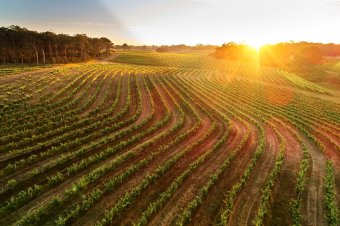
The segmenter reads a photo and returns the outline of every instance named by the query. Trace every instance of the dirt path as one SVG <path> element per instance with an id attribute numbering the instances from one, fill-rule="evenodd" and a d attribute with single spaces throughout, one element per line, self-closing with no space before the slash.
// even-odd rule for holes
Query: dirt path
<path id="1" fill-rule="evenodd" d="M 266 146 L 265 150 L 261 156 L 258 160 L 248 180 L 249 181 L 239 194 L 234 205 L 234 209 L 231 215 L 229 220 L 228 225 L 250 225 L 252 221 L 256 215 L 259 204 L 261 200 L 261 189 L 266 181 L 267 177 L 274 166 L 279 146 L 279 141 L 273 129 L 268 126 L 265 126 Z"/>
<path id="2" fill-rule="evenodd" d="M 299 142 L 291 132 L 286 128 L 277 122 L 273 122 L 278 130 L 286 141 L 286 148 L 285 153 L 284 160 L 280 174 L 278 176 L 277 181 L 273 188 L 271 201 L 270 207 L 266 216 L 264 220 L 264 225 L 274 225 L 281 226 L 292 225 L 291 217 L 289 212 L 290 202 L 292 200 L 295 198 L 296 176 L 299 171 L 299 165 L 302 158 L 302 151 Z"/>
<path id="3" fill-rule="evenodd" d="M 251 159 L 252 154 L 256 148 L 257 142 L 257 131 L 255 128 L 251 128 L 250 135 L 245 145 L 239 152 L 228 168 L 221 176 L 221 180 L 218 180 L 214 186 L 211 189 L 206 198 L 201 205 L 193 215 L 192 220 L 189 225 L 215 225 L 215 220 L 218 216 L 219 211 L 223 204 L 223 199 L 225 192 L 231 189 L 232 185 L 238 181 L 247 165 L 249 160 Z M 246 133 L 246 127 L 242 124 L 240 124 L 242 127 L 241 133 L 244 134 Z"/>
<path id="4" fill-rule="evenodd" d="M 176 217 L 187 204 L 195 197 L 202 186 L 209 180 L 209 176 L 217 170 L 222 163 L 239 143 L 242 139 L 245 134 L 245 131 L 243 125 L 236 121 L 233 121 L 232 130 L 230 133 L 226 143 L 219 151 L 212 156 L 202 165 L 198 168 L 190 175 L 176 192 L 166 204 L 153 218 L 149 223 L 151 225 L 170 225 Z"/>
<path id="5" fill-rule="evenodd" d="M 326 225 L 325 218 L 324 197 L 324 185 L 326 157 L 324 153 L 317 148 L 313 143 L 302 135 L 303 140 L 306 144 L 309 151 L 310 156 L 309 161 L 310 169 L 308 173 L 308 178 L 306 184 L 305 194 L 303 198 L 302 209 L 302 225 L 311 225 L 315 226 L 322 225 Z"/>

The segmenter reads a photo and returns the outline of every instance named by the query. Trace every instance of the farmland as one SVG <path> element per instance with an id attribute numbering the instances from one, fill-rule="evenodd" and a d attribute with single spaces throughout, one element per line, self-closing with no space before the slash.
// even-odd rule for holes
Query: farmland
<path id="1" fill-rule="evenodd" d="M 330 87 L 314 82 L 279 68 L 260 66 L 254 63 L 218 60 L 201 53 L 156 53 L 136 51 L 122 51 L 109 61 L 76 64 L 54 68 L 4 71 L 0 78 L 0 225 L 253 225 L 338 225 L 340 201 L 340 87 Z"/>

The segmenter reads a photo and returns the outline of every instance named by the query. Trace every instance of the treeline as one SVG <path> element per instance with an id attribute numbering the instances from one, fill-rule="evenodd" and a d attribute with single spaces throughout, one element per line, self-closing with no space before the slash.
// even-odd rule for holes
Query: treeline
<path id="1" fill-rule="evenodd" d="M 198 44 L 195 46 L 188 46 L 184 44 L 181 44 L 177 45 L 163 45 L 157 48 L 156 49 L 157 52 L 162 52 L 177 51 L 181 51 L 198 50 L 212 50 L 216 49 L 217 46 L 213 45 L 208 45 Z"/>
<path id="2" fill-rule="evenodd" d="M 231 42 L 230 43 L 224 44 L 216 49 L 214 54 L 216 58 L 223 59 L 242 61 L 251 61 L 258 60 L 262 65 L 277 66 L 304 66 L 320 64 L 322 63 L 325 57 L 335 57 L 340 56 L 340 44 L 332 44 L 334 43 L 326 44 L 319 43 L 301 42 L 287 42 L 270 45 L 266 45 L 260 48 L 259 52 L 252 48 L 244 44 L 238 44 Z"/>
<path id="3" fill-rule="evenodd" d="M 44 32 L 40 32 L 32 31 L 15 25 L 7 27 L 0 27 L 0 60 L 1 64 L 8 64 L 12 63 L 17 64 L 32 64 L 61 63 L 80 62 L 88 59 L 100 57 L 109 56 L 112 52 L 113 43 L 108 39 L 104 37 L 100 38 L 92 38 L 88 37 L 84 34 L 79 34 L 72 36 L 65 34 L 56 34 L 50 31 Z"/>
<path id="4" fill-rule="evenodd" d="M 217 47 L 215 51 L 214 56 L 219 59 L 223 59 L 239 61 L 254 61 L 257 55 L 256 50 L 252 48 L 245 44 L 238 44 L 233 42 L 229 42 L 229 43 L 224 44 L 220 47 Z"/>

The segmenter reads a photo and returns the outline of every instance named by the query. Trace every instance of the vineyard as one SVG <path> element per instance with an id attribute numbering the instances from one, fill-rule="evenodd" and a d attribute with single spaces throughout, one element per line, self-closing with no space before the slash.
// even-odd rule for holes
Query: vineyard
<path id="1" fill-rule="evenodd" d="M 340 91 L 304 79 L 293 73 L 273 67 L 261 67 L 256 64 L 217 60 L 203 54 L 185 53 L 151 53 L 127 51 L 107 62 L 75 64 L 64 67 L 24 70 L 11 69 L 11 73 L 1 72 L 0 85 L 0 225 L 339 225 L 340 186 Z"/>

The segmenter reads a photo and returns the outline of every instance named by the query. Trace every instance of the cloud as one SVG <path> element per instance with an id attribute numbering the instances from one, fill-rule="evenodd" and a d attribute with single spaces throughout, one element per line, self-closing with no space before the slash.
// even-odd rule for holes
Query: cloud
<path id="1" fill-rule="evenodd" d="M 90 22 L 71 22 L 68 24 L 72 25 L 81 26 L 97 26 L 108 27 L 112 27 L 116 26 L 115 24 L 111 23 L 106 23 Z"/>
<path id="2" fill-rule="evenodd" d="M 131 32 L 147 32 L 152 30 L 152 27 L 151 26 L 141 25 L 131 25 L 129 26 L 125 26 L 124 29 Z"/>

